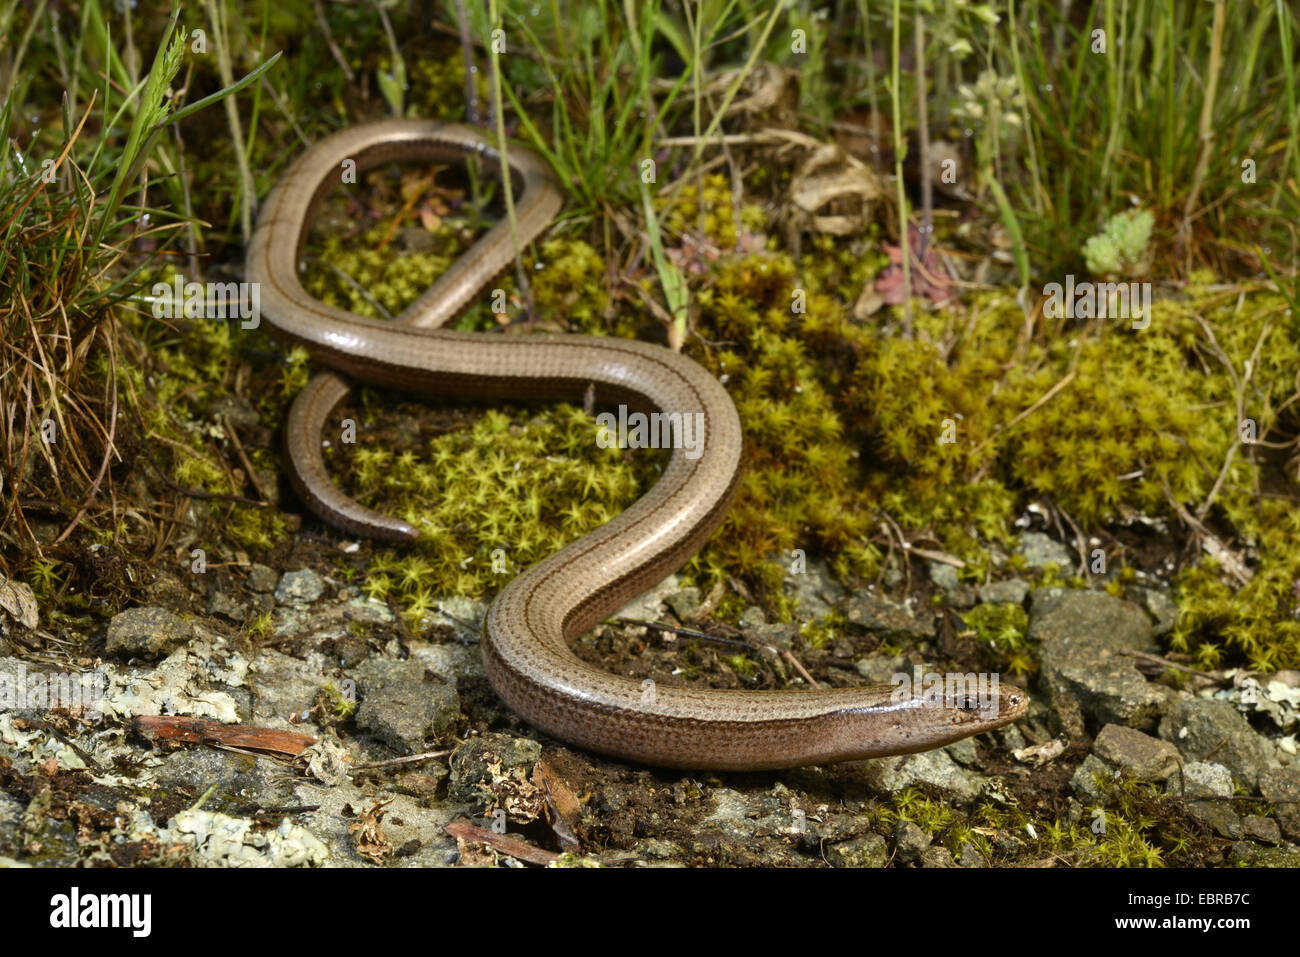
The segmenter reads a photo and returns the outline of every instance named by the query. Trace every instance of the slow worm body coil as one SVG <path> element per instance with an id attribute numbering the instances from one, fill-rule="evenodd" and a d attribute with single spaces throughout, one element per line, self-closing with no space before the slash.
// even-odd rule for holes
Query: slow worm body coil
<path id="1" fill-rule="evenodd" d="M 638 409 L 704 415 L 703 453 L 692 459 L 676 448 L 657 483 L 625 513 L 515 577 L 499 594 L 486 616 L 481 652 L 488 680 L 503 701 L 530 724 L 566 742 L 602 754 L 658 766 L 734 770 L 772 769 L 926 750 L 1009 723 L 1024 713 L 1028 700 L 1020 690 L 1004 686 L 984 708 L 950 697 L 897 699 L 890 685 L 807 692 L 696 690 L 660 685 L 648 693 L 641 681 L 612 675 L 579 660 L 567 642 L 680 567 L 719 526 L 736 491 L 741 467 L 742 430 L 734 405 L 718 380 L 689 358 L 658 346 L 630 340 L 572 335 L 508 336 L 438 329 L 513 260 L 515 243 L 506 220 L 496 225 L 421 297 L 392 322 L 374 321 L 325 305 L 306 294 L 298 279 L 298 262 L 312 217 L 350 159 L 358 171 L 391 161 L 450 162 L 476 155 L 499 173 L 500 156 L 476 129 L 431 121 L 393 120 L 359 126 L 327 137 L 300 156 L 266 199 L 247 252 L 247 280 L 260 283 L 262 312 L 284 339 L 301 345 L 333 371 L 317 375 L 296 399 L 285 427 L 291 478 L 304 501 L 323 519 L 349 532 L 392 541 L 413 541 L 416 528 L 356 504 L 332 484 L 321 453 L 321 431 L 329 413 L 350 391 L 349 377 L 380 386 L 436 395 L 579 401 L 594 386 L 597 404 L 625 403 Z M 520 246 L 538 236 L 560 210 L 562 196 L 541 159 L 523 148 L 508 150 Z"/>

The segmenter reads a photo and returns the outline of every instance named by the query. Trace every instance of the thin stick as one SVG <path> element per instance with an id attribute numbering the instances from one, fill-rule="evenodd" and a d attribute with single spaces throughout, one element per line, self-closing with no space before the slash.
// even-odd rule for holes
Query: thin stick
<path id="1" fill-rule="evenodd" d="M 360 765 L 352 768 L 349 774 L 384 767 L 411 763 L 443 757 L 451 754 L 452 750 L 441 750 L 443 751 L 428 752 Z"/>

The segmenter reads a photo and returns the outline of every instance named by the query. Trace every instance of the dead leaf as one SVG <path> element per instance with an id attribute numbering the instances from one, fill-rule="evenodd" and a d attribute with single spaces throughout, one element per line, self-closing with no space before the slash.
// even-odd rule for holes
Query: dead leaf
<path id="1" fill-rule="evenodd" d="M 444 831 L 458 840 L 458 844 L 485 844 L 514 858 L 530 863 L 546 865 L 558 859 L 561 855 L 537 848 L 520 840 L 482 828 L 466 820 L 462 819 L 451 822 L 444 826 Z M 462 848 L 462 856 L 466 852 Z"/>
<path id="2" fill-rule="evenodd" d="M 1065 743 L 1057 738 L 1041 744 L 1030 746 L 1013 751 L 1013 755 L 1018 761 L 1040 767 L 1052 761 L 1065 751 Z"/>
<path id="3" fill-rule="evenodd" d="M 350 823 L 348 827 L 349 833 L 355 836 L 355 844 L 357 853 L 377 864 L 383 864 L 392 851 L 392 845 L 382 830 L 382 821 L 386 813 L 384 809 L 393 801 L 392 800 L 381 802 L 376 801 L 371 808 L 361 813 L 358 820 Z"/>
<path id="4" fill-rule="evenodd" d="M 31 587 L 25 583 L 13 581 L 0 574 L 0 609 L 26 628 L 34 631 L 39 625 L 38 605 Z"/>
<path id="5" fill-rule="evenodd" d="M 910 261 L 911 295 L 928 298 L 938 306 L 953 296 L 951 279 L 944 272 L 933 247 L 927 248 L 924 261 L 920 261 L 921 238 L 919 230 L 909 225 L 908 235 L 912 253 Z M 892 263 L 875 280 L 875 288 L 886 305 L 901 305 L 904 301 L 902 259 L 901 247 L 882 244 Z"/>
<path id="6" fill-rule="evenodd" d="M 534 768 L 532 781 L 545 793 L 549 821 L 562 846 L 568 849 L 575 849 L 581 844 L 578 836 L 581 802 L 565 781 L 544 761 L 539 761 Z"/>

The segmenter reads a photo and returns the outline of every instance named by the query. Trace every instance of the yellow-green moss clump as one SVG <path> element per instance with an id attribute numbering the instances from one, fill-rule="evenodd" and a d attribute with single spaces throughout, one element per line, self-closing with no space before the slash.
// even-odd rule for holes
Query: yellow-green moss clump
<path id="1" fill-rule="evenodd" d="M 656 199 L 656 206 L 668 213 L 664 220 L 664 228 L 670 236 L 688 235 L 699 241 L 702 221 L 704 241 L 719 250 L 731 250 L 735 248 L 741 232 L 760 232 L 765 226 L 765 216 L 761 207 L 755 204 L 734 204 L 730 178 L 720 172 L 703 176 L 703 190 L 693 178 L 672 196 L 661 196 Z"/>
<path id="2" fill-rule="evenodd" d="M 359 444 L 352 457 L 361 502 L 409 521 L 422 532 L 417 544 L 379 557 L 363 587 L 370 596 L 399 598 L 413 627 L 435 606 L 437 599 L 451 595 L 481 597 L 492 594 L 522 570 L 610 520 L 631 505 L 653 480 L 652 461 L 640 453 L 597 446 L 595 418 L 564 403 L 538 417 L 490 410 L 470 429 L 437 436 L 425 449 L 393 453 L 371 429 L 359 430 Z"/>

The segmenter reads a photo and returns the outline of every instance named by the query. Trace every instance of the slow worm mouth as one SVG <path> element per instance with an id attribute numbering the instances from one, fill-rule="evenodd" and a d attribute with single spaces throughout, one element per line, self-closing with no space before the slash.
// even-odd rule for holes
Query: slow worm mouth
<path id="1" fill-rule="evenodd" d="M 885 688 L 838 688 L 813 691 L 707 691 L 637 682 L 580 662 L 564 642 L 567 626 L 583 632 L 679 569 L 721 524 L 739 484 L 744 438 L 737 409 L 719 379 L 680 352 L 626 339 L 561 335 L 510 337 L 440 330 L 510 264 L 517 250 L 542 234 L 560 210 L 563 198 L 542 158 L 520 146 L 500 147 L 471 127 L 417 120 L 389 120 L 338 132 L 304 152 L 264 203 L 248 249 L 246 277 L 260 285 L 262 314 L 286 339 L 316 344 L 315 357 L 338 372 L 383 386 L 459 395 L 581 399 L 584 390 L 635 397 L 660 413 L 700 415 L 705 426 L 697 455 L 675 453 L 654 487 L 622 514 L 515 577 L 501 591 L 486 617 L 481 651 L 488 679 L 504 703 L 535 726 L 572 745 L 654 766 L 731 769 L 769 769 L 851 759 L 844 748 L 845 722 L 851 720 L 876 755 L 901 754 L 1004 724 L 1025 713 L 1029 698 L 1017 688 L 985 691 L 996 722 L 940 699 L 936 710 L 902 719 Z M 393 323 L 375 323 L 323 305 L 307 295 L 296 277 L 299 245 L 318 200 L 347 159 L 359 171 L 393 159 L 440 161 L 485 155 L 521 193 L 514 224 L 498 223 Z M 400 541 L 415 534 L 411 526 L 363 508 L 332 484 L 320 450 L 322 425 L 349 386 L 336 375 L 333 383 L 314 380 L 295 401 L 286 429 L 293 483 L 316 514 L 349 532 Z"/>

